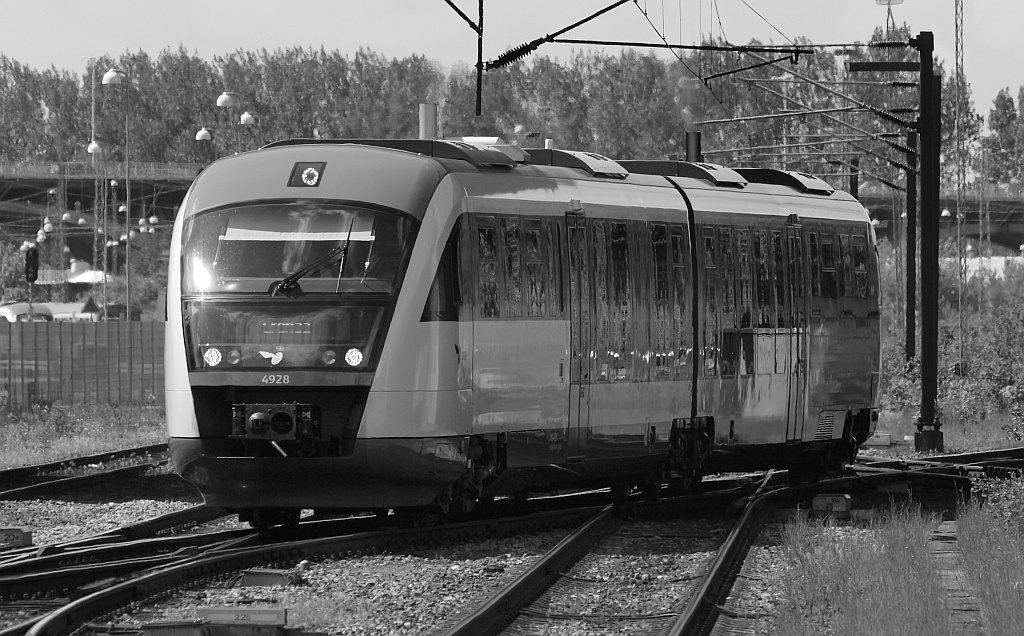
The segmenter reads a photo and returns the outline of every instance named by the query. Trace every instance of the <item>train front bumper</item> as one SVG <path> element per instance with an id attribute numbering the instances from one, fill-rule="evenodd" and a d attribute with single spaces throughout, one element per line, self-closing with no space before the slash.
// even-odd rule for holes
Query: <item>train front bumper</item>
<path id="1" fill-rule="evenodd" d="M 468 465 L 460 438 L 359 439 L 351 456 L 317 458 L 279 457 L 248 457 L 231 455 L 232 439 L 170 438 L 169 453 L 176 472 L 198 488 L 207 504 L 235 509 L 252 508 L 326 508 L 360 510 L 428 505 L 434 502 L 438 494 L 461 477 Z"/>

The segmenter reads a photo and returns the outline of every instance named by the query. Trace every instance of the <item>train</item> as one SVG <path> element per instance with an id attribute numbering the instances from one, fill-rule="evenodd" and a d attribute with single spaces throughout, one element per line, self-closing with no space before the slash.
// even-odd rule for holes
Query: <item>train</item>
<path id="1" fill-rule="evenodd" d="M 391 140 L 286 140 L 217 160 L 200 172 L 179 207 L 170 249 L 165 340 L 166 413 L 172 465 L 212 505 L 226 507 L 256 526 L 296 522 L 301 510 L 460 514 L 492 499 L 580 488 L 610 487 L 620 495 L 636 488 L 654 494 L 666 483 L 687 488 L 711 473 L 779 468 L 806 480 L 844 466 L 873 432 L 877 418 L 880 358 L 878 255 L 871 218 L 854 197 L 809 174 L 768 168 L 730 168 L 706 162 L 616 160 L 591 152 L 544 148 L 522 149 L 493 138 Z"/>

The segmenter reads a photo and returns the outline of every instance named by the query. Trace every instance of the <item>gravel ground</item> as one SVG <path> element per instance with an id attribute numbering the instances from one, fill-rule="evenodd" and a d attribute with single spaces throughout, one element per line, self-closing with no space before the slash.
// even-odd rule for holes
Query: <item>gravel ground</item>
<path id="1" fill-rule="evenodd" d="M 33 530 L 33 544 L 40 545 L 93 535 L 201 503 L 201 497 L 194 488 L 164 467 L 151 471 L 143 476 L 119 479 L 115 482 L 99 483 L 62 494 L 52 499 L 0 500 L 0 527 L 24 527 Z"/>
<path id="2" fill-rule="evenodd" d="M 181 620 L 197 618 L 197 608 L 205 606 L 287 607 L 289 627 L 298 627 L 340 635 L 359 634 L 421 634 L 442 629 L 441 625 L 451 625 L 460 613 L 492 595 L 525 570 L 564 536 L 562 531 L 535 534 L 442 547 L 411 553 L 331 559 L 302 566 L 303 585 L 264 587 L 209 587 L 181 592 L 167 600 L 144 607 L 138 615 L 118 617 L 117 621 L 136 624 L 153 620 Z"/>
<path id="3" fill-rule="evenodd" d="M 421 634 L 441 631 L 519 575 L 564 537 L 564 532 L 547 532 L 416 551 L 412 553 L 333 559 L 298 566 L 305 583 L 298 586 L 242 587 L 211 586 L 179 592 L 170 598 L 149 604 L 138 612 L 114 618 L 112 622 L 133 625 L 155 620 L 185 620 L 197 618 L 197 609 L 204 606 L 265 607 L 288 609 L 288 626 L 337 635 L 360 634 Z M 550 613 L 631 616 L 668 613 L 687 597 L 728 530 L 728 522 L 702 519 L 692 521 L 626 524 L 569 573 L 576 578 L 585 580 L 586 593 L 557 591 L 549 595 Z M 630 626 L 630 620 L 598 620 L 562 620 L 538 633 L 591 634 L 603 622 L 602 633 L 616 633 L 615 626 Z"/>

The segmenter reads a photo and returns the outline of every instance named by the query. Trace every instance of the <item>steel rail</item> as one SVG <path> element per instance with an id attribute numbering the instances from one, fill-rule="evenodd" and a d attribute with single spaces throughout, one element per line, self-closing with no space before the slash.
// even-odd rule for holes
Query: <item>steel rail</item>
<path id="1" fill-rule="evenodd" d="M 811 494 L 828 491 L 832 492 L 907 480 L 926 482 L 939 481 L 948 486 L 950 482 L 957 488 L 966 480 L 961 476 L 935 473 L 925 469 L 906 471 L 895 471 L 827 480 L 810 484 L 773 489 L 750 498 L 739 520 L 698 586 L 695 594 L 674 624 L 665 632 L 665 636 L 685 636 L 710 633 L 721 611 L 721 604 L 727 597 L 750 548 L 768 517 L 770 504 L 777 504 L 779 500 L 805 497 Z"/>
<path id="2" fill-rule="evenodd" d="M 40 464 L 0 470 L 0 483 L 41 476 L 46 474 L 88 465 L 106 463 L 117 460 L 161 454 L 167 452 L 167 443 L 134 448 L 96 454 L 88 456 L 73 458 Z"/>
<path id="3" fill-rule="evenodd" d="M 33 636 L 64 636 L 87 622 L 176 588 L 182 588 L 244 569 L 272 563 L 293 563 L 306 558 L 336 554 L 354 556 L 365 553 L 377 553 L 413 543 L 428 541 L 454 540 L 493 532 L 502 533 L 514 527 L 510 519 L 455 524 L 422 530 L 389 530 L 378 532 L 365 532 L 347 536 L 286 542 L 252 548 L 237 548 L 220 551 L 216 554 L 195 557 L 184 563 L 158 569 L 128 581 L 118 583 L 78 599 L 39 619 L 27 633 Z M 555 525 L 578 524 L 582 518 L 592 516 L 596 511 L 592 508 L 582 508 L 559 513 L 546 513 L 525 516 L 516 520 L 516 526 L 551 527 Z"/>
<path id="4" fill-rule="evenodd" d="M 16 487 L 0 491 L 0 500 L 20 498 L 35 495 L 46 492 L 66 490 L 105 481 L 127 475 L 143 472 L 166 464 L 168 460 L 162 460 L 129 466 L 112 470 L 81 475 L 58 478 L 30 485 Z"/>

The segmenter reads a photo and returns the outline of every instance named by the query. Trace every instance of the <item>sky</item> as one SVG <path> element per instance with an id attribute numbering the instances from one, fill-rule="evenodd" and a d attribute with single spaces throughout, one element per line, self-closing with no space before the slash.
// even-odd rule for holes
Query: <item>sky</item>
<path id="1" fill-rule="evenodd" d="M 295 47 L 322 47 L 351 55 L 362 46 L 393 59 L 419 53 L 447 67 L 476 62 L 477 36 L 470 26 L 443 0 L 321 0 L 317 2 L 289 2 L 281 0 L 173 0 L 169 2 L 130 0 L 0 0 L 0 53 L 36 69 L 57 68 L 84 74 L 90 57 L 144 51 L 154 57 L 163 50 L 180 48 L 207 59 L 237 51 Z M 562 37 L 611 41 L 653 42 L 661 31 L 670 43 L 696 44 L 703 34 L 722 35 L 736 45 L 754 39 L 781 45 L 801 35 L 824 45 L 867 41 L 876 27 L 885 27 L 888 1 L 896 24 L 908 24 L 913 32 L 934 32 L 937 60 L 943 60 L 948 73 L 955 69 L 954 0 L 630 0 Z M 964 0 L 964 71 L 972 87 L 975 110 L 986 116 L 999 89 L 1008 87 L 1015 100 L 1024 81 L 1024 48 L 1019 41 L 1024 19 L 1020 0 Z M 612 4 L 614 0 L 484 0 L 484 60 L 493 60 L 508 49 L 562 29 Z M 544 44 L 537 54 L 566 59 L 575 47 L 564 44 Z M 479 10 L 478 0 L 451 0 L 476 22 Z"/>

